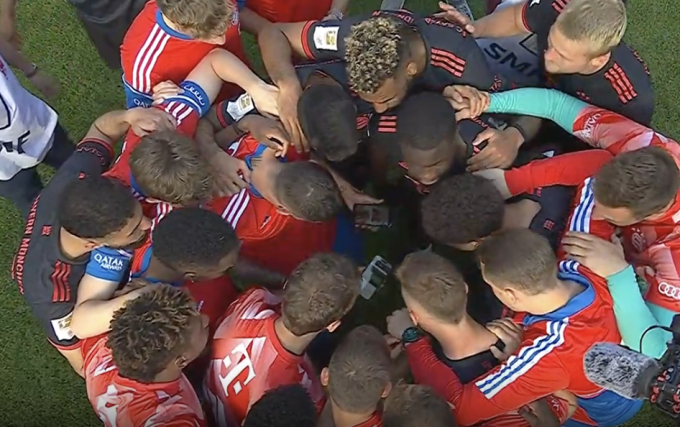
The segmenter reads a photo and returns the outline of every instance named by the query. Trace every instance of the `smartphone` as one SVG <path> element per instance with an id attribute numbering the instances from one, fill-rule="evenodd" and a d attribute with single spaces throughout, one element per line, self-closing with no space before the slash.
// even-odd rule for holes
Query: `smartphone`
<path id="1" fill-rule="evenodd" d="M 372 227 L 391 227 L 391 215 L 390 208 L 384 204 L 357 204 L 354 208 L 354 221 L 356 225 Z"/>
<path id="2" fill-rule="evenodd" d="M 375 256 L 371 262 L 365 269 L 362 274 L 361 291 L 362 297 L 368 300 L 374 295 L 376 291 L 382 287 L 386 283 L 388 278 L 392 271 L 392 267 L 386 260 L 379 256 Z"/>

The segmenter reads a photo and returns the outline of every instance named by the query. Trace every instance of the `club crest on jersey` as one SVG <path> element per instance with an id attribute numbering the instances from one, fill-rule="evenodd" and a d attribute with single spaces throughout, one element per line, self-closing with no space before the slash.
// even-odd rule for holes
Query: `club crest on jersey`
<path id="1" fill-rule="evenodd" d="M 320 50 L 328 50 L 337 51 L 338 47 L 338 40 L 339 26 L 332 27 L 315 27 L 313 38 L 315 47 Z"/>
<path id="2" fill-rule="evenodd" d="M 633 235 L 632 233 L 631 240 L 632 244 L 636 251 L 641 252 L 643 251 L 646 245 L 645 244 L 645 240 L 644 236 L 639 228 L 634 228 L 633 231 Z"/>

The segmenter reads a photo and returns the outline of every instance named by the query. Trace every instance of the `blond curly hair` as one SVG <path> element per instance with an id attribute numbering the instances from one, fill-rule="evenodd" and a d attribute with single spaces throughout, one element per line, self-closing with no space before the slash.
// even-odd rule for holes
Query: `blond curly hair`
<path id="1" fill-rule="evenodd" d="M 403 37 L 404 24 L 397 20 L 384 17 L 374 17 L 353 26 L 349 36 L 345 39 L 346 49 L 346 58 L 349 84 L 355 92 L 373 94 L 383 85 L 386 80 L 394 76 L 402 61 L 402 57 L 406 47 Z"/>

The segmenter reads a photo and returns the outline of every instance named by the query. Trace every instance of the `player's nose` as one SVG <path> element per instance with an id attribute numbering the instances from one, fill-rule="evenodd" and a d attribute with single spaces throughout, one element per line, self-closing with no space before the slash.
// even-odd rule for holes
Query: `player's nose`
<path id="1" fill-rule="evenodd" d="M 376 113 L 383 113 L 388 110 L 388 105 L 385 103 L 373 103 L 374 111 L 375 109 Z"/>

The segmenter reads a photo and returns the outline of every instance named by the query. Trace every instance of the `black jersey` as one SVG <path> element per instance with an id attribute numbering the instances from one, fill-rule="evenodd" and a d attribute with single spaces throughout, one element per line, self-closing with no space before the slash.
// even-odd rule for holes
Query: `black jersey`
<path id="1" fill-rule="evenodd" d="M 431 343 L 433 351 L 439 360 L 448 366 L 456 375 L 462 384 L 467 384 L 487 373 L 500 364 L 491 351 L 487 350 L 482 352 L 462 359 L 454 360 L 450 359 L 444 354 L 443 349 L 439 342 L 433 339 Z M 499 339 L 495 345 L 501 352 L 505 347 L 505 343 Z"/>
<path id="2" fill-rule="evenodd" d="M 547 238 L 555 250 L 564 231 L 571 207 L 571 203 L 574 193 L 574 187 L 554 186 L 536 189 L 533 193 L 520 195 L 507 202 L 512 203 L 525 199 L 529 199 L 538 203 L 541 209 L 532 221 L 529 228 Z M 477 118 L 463 120 L 458 123 L 458 132 L 465 145 L 465 155 L 459 158 L 455 158 L 446 175 L 465 173 L 468 160 L 485 148 L 485 143 L 474 145 L 473 142 L 482 131 L 491 128 L 502 130 L 508 126 L 506 121 L 498 115 L 484 114 Z M 407 178 L 408 166 L 402 161 L 401 152 L 398 140 L 399 124 L 399 116 L 402 110 L 398 107 L 387 113 L 373 116 L 369 124 L 370 144 L 377 144 L 381 151 L 387 152 L 390 159 L 398 164 L 404 171 Z M 558 144 L 541 144 L 520 150 L 512 167 L 520 167 L 534 160 L 556 156 L 564 153 L 564 149 Z M 411 180 L 416 191 L 422 194 L 429 194 L 429 188 L 417 182 Z"/>
<path id="3" fill-rule="evenodd" d="M 315 60 L 338 59 L 345 59 L 345 39 L 349 36 L 353 25 L 375 16 L 385 16 L 400 20 L 418 32 L 425 45 L 427 57 L 426 68 L 413 83 L 414 87 L 437 91 L 451 85 L 469 85 L 485 91 L 494 91 L 510 88 L 511 84 L 502 77 L 494 73 L 489 66 L 482 50 L 473 37 L 460 26 L 439 18 L 418 16 L 409 11 L 401 10 L 399 11 L 376 11 L 367 16 L 352 17 L 341 20 L 311 21 L 305 26 L 302 33 L 301 42 L 306 56 Z"/>
<path id="4" fill-rule="evenodd" d="M 54 175 L 45 188 L 35 200 L 31 209 L 20 245 L 12 264 L 12 277 L 18 285 L 20 292 L 24 297 L 52 343 L 59 348 L 66 350 L 76 348 L 80 343 L 70 330 L 70 322 L 77 296 L 78 285 L 86 270 L 90 253 L 78 259 L 67 258 L 63 253 L 60 244 L 60 225 L 57 218 L 57 209 L 63 189 L 72 180 L 80 179 L 88 175 L 98 175 L 108 169 L 114 157 L 113 151 L 109 143 L 96 139 L 85 139 L 79 143 L 75 151 Z M 103 264 L 110 264 L 107 260 L 103 260 Z"/>
<path id="5" fill-rule="evenodd" d="M 543 71 L 546 86 L 553 87 L 572 96 L 577 97 L 593 105 L 618 113 L 646 126 L 650 124 L 654 107 L 654 95 L 648 67 L 634 50 L 622 42 L 611 53 L 611 58 L 604 68 L 592 75 L 573 74 L 554 74 L 548 75 Z M 543 0 L 539 1 L 527 1 L 523 10 L 523 21 L 526 28 L 537 35 L 537 51 L 542 54 L 548 47 L 548 36 L 551 28 L 560 13 L 570 0 Z M 541 59 L 541 68 L 545 64 Z"/>

